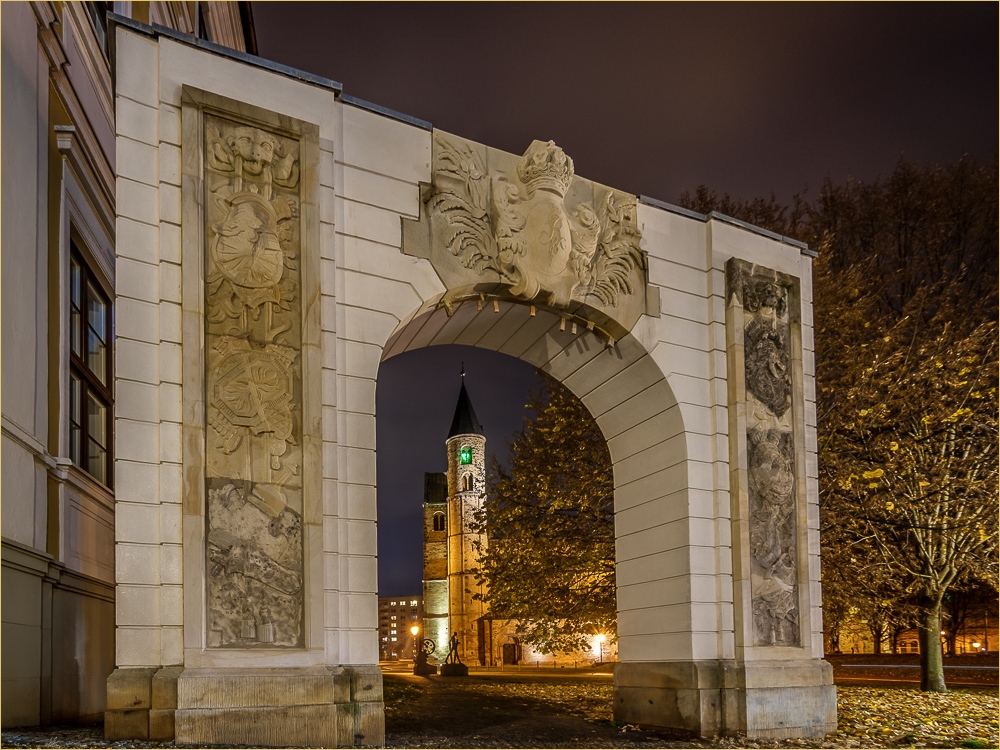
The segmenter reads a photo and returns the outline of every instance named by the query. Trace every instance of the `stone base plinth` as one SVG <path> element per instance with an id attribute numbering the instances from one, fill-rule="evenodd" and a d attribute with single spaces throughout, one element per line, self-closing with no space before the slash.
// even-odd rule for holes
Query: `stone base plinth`
<path id="1" fill-rule="evenodd" d="M 334 747 L 381 747 L 384 743 L 384 710 L 381 674 L 377 667 L 238 668 L 192 669 L 174 668 L 159 669 L 117 669 L 108 680 L 109 707 L 105 722 L 105 738 L 111 740 L 134 739 L 173 740 L 179 744 L 202 746 L 215 744 L 232 745 Z"/>
<path id="2" fill-rule="evenodd" d="M 468 668 L 465 664 L 457 663 L 453 663 L 449 664 L 444 664 L 440 665 L 440 672 L 441 676 L 447 676 L 451 677 L 458 676 L 463 677 L 468 676 L 469 672 Z"/>
<path id="3" fill-rule="evenodd" d="M 667 728 L 697 737 L 744 734 L 760 738 L 798 738 L 821 737 L 836 731 L 836 695 L 830 664 L 820 660 L 772 661 L 741 664 L 734 661 L 624 663 L 615 665 L 614 686 L 614 716 L 615 720 L 643 726 Z"/>

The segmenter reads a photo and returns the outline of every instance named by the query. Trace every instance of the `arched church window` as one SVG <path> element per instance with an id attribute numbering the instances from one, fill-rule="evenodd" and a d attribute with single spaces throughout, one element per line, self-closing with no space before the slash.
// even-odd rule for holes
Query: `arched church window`
<path id="1" fill-rule="evenodd" d="M 442 531 L 446 530 L 446 522 L 444 513 L 438 512 L 433 515 L 433 531 Z"/>
<path id="2" fill-rule="evenodd" d="M 462 487 L 463 491 L 471 491 L 473 488 L 473 478 L 471 474 L 466 474 L 462 480 Z"/>
<path id="3" fill-rule="evenodd" d="M 463 446 L 460 450 L 459 456 L 461 465 L 468 465 L 472 463 L 472 449 L 468 446 Z"/>

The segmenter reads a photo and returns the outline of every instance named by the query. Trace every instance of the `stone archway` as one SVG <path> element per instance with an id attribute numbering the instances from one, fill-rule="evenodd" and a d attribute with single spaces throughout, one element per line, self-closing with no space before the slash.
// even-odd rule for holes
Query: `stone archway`
<path id="1" fill-rule="evenodd" d="M 798 243 L 719 216 L 703 216 L 613 190 L 576 176 L 571 159 L 551 142 L 535 141 L 522 156 L 496 151 L 342 95 L 338 84 L 223 52 L 158 29 L 122 21 L 115 31 L 119 133 L 156 173 L 119 164 L 117 299 L 145 321 L 117 340 L 117 379 L 142 383 L 158 407 L 124 401 L 116 406 L 116 530 L 117 590 L 116 669 L 108 681 L 107 737 L 169 738 L 188 744 L 381 745 L 383 716 L 377 642 L 375 385 L 381 360 L 403 350 L 445 342 L 468 343 L 524 358 L 554 376 L 582 399 L 607 437 L 615 472 L 620 646 L 615 678 L 615 713 L 622 720 L 710 735 L 741 732 L 764 737 L 817 736 L 835 729 L 835 691 L 822 652 L 810 253 Z"/>
<path id="2" fill-rule="evenodd" d="M 686 446 L 681 412 L 662 372 L 638 341 L 628 335 L 613 347 L 581 323 L 572 323 L 560 310 L 510 299 L 482 296 L 451 304 L 451 314 L 438 295 L 413 312 L 387 339 L 382 360 L 426 346 L 461 344 L 485 348 L 523 360 L 558 380 L 588 407 L 608 442 L 614 468 L 618 549 L 620 654 L 626 659 L 640 660 L 645 649 L 642 637 L 661 636 L 669 641 L 673 653 L 693 653 L 693 646 L 683 640 L 691 617 L 684 612 L 695 602 L 684 575 L 678 573 L 688 542 L 688 529 L 678 508 L 687 507 Z"/>

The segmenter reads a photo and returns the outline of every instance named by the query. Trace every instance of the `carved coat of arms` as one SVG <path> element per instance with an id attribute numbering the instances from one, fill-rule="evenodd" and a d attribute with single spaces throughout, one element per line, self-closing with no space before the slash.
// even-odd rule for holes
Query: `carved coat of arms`
<path id="1" fill-rule="evenodd" d="M 515 176 L 487 172 L 479 156 L 466 144 L 453 143 L 439 135 L 436 139 L 434 187 L 427 199 L 428 210 L 444 218 L 448 227 L 447 246 L 465 267 L 481 273 L 495 271 L 517 298 L 542 301 L 554 307 L 566 307 L 573 300 L 593 295 L 605 306 L 616 306 L 621 296 L 633 294 L 633 270 L 645 268 L 645 256 L 639 245 L 641 235 L 636 224 L 636 199 L 605 189 L 596 202 L 567 205 L 567 195 L 574 178 L 574 161 L 552 142 L 534 141 L 517 164 Z"/>

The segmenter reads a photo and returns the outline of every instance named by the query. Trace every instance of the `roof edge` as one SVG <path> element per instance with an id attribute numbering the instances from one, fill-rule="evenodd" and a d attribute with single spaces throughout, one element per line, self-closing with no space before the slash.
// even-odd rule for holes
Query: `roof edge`
<path id="1" fill-rule="evenodd" d="M 818 253 L 810 249 L 805 242 L 767 230 L 749 223 L 715 211 L 704 214 L 642 195 L 638 198 L 640 203 L 672 213 L 705 222 L 714 220 L 749 231 L 753 233 L 799 249 L 801 253 L 813 258 L 818 257 Z"/>
<path id="2" fill-rule="evenodd" d="M 165 37 L 174 41 L 231 59 L 315 86 L 334 91 L 337 96 L 344 89 L 341 83 L 265 59 L 254 54 L 243 52 L 157 24 L 145 24 L 115 13 L 108 13 L 109 32 L 111 39 L 110 47 L 113 72 L 115 59 L 114 27 L 120 26 L 149 37 Z"/>

